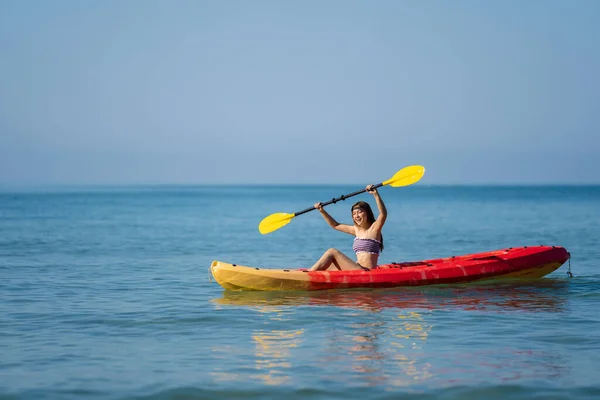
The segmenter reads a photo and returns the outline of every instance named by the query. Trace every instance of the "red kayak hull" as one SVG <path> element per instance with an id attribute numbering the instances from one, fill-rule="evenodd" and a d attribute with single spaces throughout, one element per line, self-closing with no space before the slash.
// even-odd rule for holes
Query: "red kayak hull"
<path id="1" fill-rule="evenodd" d="M 328 276 L 318 272 L 309 271 L 310 281 L 309 290 L 319 290 L 344 287 L 348 288 L 357 287 L 379 288 L 401 286 L 415 286 L 470 282 L 494 279 L 519 278 L 540 278 L 556 270 L 568 260 L 570 255 L 565 248 L 558 246 L 526 246 L 522 247 L 502 249 L 488 252 L 464 255 L 413 262 L 406 262 L 380 265 L 377 269 L 365 274 L 360 271 L 333 271 Z"/>

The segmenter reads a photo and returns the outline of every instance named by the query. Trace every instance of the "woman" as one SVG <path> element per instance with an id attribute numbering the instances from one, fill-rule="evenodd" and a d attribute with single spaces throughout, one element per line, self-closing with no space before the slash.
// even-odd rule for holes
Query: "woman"
<path id="1" fill-rule="evenodd" d="M 356 203 L 351 208 L 354 225 L 352 226 L 339 223 L 325 211 L 320 203 L 315 203 L 315 208 L 319 210 L 321 214 L 329 225 L 336 230 L 350 234 L 355 236 L 353 247 L 358 260 L 354 261 L 338 250 L 334 248 L 328 249 L 322 256 L 309 270 L 320 271 L 327 270 L 331 265 L 335 266 L 338 270 L 370 270 L 376 268 L 380 252 L 383 250 L 383 240 L 381 231 L 387 217 L 387 210 L 376 188 L 372 185 L 368 185 L 365 190 L 374 196 L 379 211 L 379 215 L 376 220 L 369 204 L 362 201 Z"/>

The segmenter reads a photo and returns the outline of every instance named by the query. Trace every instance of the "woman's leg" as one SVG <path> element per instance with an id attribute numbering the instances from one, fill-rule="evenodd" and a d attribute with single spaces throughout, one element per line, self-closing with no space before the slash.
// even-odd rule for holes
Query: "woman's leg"
<path id="1" fill-rule="evenodd" d="M 363 270 L 363 268 L 344 254 L 338 250 L 334 248 L 329 248 L 321 257 L 309 270 L 316 271 L 320 271 L 327 270 L 332 264 L 339 270 Z"/>

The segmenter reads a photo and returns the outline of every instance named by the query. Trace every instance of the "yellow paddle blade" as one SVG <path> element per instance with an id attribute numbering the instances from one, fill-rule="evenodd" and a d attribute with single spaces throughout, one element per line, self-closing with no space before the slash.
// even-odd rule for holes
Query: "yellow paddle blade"
<path id="1" fill-rule="evenodd" d="M 425 172 L 425 167 L 418 165 L 412 165 L 404 168 L 400 170 L 391 178 L 383 182 L 382 185 L 391 185 L 392 187 L 396 187 L 407 186 L 417 182 L 421 179 Z"/>
<path id="2" fill-rule="evenodd" d="M 259 226 L 259 230 L 261 234 L 267 234 L 272 232 L 288 224 L 295 215 L 287 213 L 275 213 L 266 217 L 260 222 Z"/>

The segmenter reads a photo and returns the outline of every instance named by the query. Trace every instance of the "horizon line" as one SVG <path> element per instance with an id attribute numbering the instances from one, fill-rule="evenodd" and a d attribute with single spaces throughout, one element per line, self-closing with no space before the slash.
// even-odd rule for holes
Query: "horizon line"
<path id="1" fill-rule="evenodd" d="M 365 186 L 365 183 L 343 183 L 323 182 L 319 183 L 303 182 L 294 183 L 288 182 L 252 182 L 248 183 L 236 182 L 208 182 L 204 183 L 198 182 L 166 183 L 166 182 L 96 183 L 82 183 L 78 182 L 72 183 L 6 183 L 0 182 L 0 189 L 15 188 L 45 188 L 52 187 L 56 188 L 93 187 L 183 187 L 187 186 L 206 187 L 245 186 L 253 186 L 270 187 L 274 186 L 285 187 L 312 186 Z M 451 183 L 441 183 L 416 183 L 409 186 L 415 187 L 428 187 L 432 186 L 439 187 L 525 187 L 529 186 L 578 187 L 600 186 L 600 182 L 473 182 Z"/>

